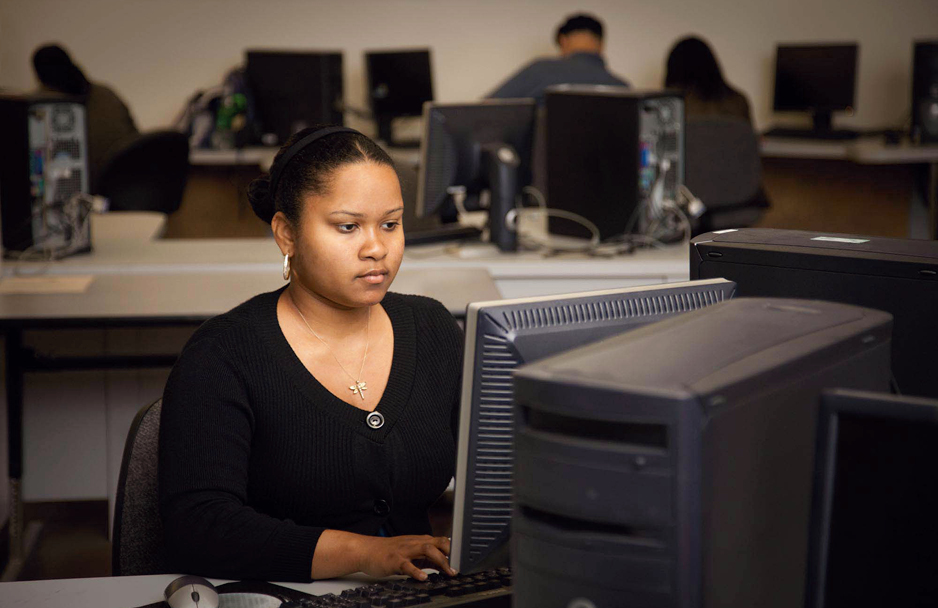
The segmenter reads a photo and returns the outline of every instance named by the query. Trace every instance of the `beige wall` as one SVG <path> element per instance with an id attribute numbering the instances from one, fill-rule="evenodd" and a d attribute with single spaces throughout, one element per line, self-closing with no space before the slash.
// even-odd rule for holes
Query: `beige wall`
<path id="1" fill-rule="evenodd" d="M 872 126 L 900 124 L 908 112 L 912 40 L 938 38 L 938 0 L 738 0 L 629 2 L 622 0 L 592 0 L 578 5 L 557 0 L 115 0 L 4 0 L 0 5 L 0 86 L 22 89 L 34 86 L 30 63 L 31 52 L 39 43 L 62 41 L 91 77 L 110 84 L 125 98 L 143 129 L 168 125 L 191 92 L 218 83 L 227 69 L 240 62 L 247 47 L 345 50 L 346 101 L 364 104 L 361 51 L 372 48 L 430 46 L 433 56 L 437 99 L 445 101 L 477 99 L 495 86 L 519 66 L 537 56 L 553 53 L 551 33 L 565 14 L 582 8 L 599 14 L 607 23 L 608 61 L 613 70 L 641 88 L 660 86 L 666 53 L 676 37 L 695 31 L 711 41 L 729 80 L 750 96 L 758 125 L 772 123 L 771 104 L 774 45 L 781 41 L 859 41 L 861 48 L 856 117 L 842 119 L 839 125 Z"/>

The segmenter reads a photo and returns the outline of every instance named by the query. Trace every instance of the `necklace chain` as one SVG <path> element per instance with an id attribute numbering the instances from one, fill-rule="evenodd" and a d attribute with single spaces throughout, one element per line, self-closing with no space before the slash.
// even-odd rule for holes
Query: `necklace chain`
<path id="1" fill-rule="evenodd" d="M 297 305 L 291 292 L 290 299 L 292 304 L 309 331 L 314 336 L 323 344 L 325 345 L 330 354 L 339 366 L 355 383 L 350 389 L 353 393 L 358 394 L 364 401 L 364 395 L 362 391 L 367 389 L 366 383 L 362 382 L 361 379 L 368 351 L 370 339 L 369 340 L 370 325 L 371 307 L 369 307 L 366 328 L 366 344 L 359 373 L 357 378 L 352 375 L 348 371 L 337 358 L 333 350 L 326 341 L 321 338 L 312 328 L 303 314 Z"/>

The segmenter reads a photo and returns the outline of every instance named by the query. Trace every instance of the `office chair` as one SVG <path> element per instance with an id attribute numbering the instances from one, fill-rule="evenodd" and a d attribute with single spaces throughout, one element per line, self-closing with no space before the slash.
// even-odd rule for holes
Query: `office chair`
<path id="1" fill-rule="evenodd" d="M 157 211 L 170 214 L 179 208 L 188 176 L 189 164 L 188 157 L 189 151 L 188 138 L 184 134 L 174 131 L 155 131 L 138 136 L 118 147 L 109 157 L 97 180 L 96 193 L 110 199 L 110 211 Z"/>
<path id="2" fill-rule="evenodd" d="M 760 150 L 758 138 L 748 121 L 731 117 L 710 116 L 687 119 L 685 134 L 685 185 L 707 208 L 694 230 L 695 234 L 715 230 L 749 226 L 756 222 L 770 205 L 761 185 L 762 172 Z"/>
<path id="3" fill-rule="evenodd" d="M 158 502 L 158 445 L 161 405 L 161 399 L 142 408 L 135 417 L 130 428 L 124 450 L 118 483 L 113 528 L 112 551 L 112 575 L 119 576 L 158 574 L 169 573 L 163 540 L 163 531 Z"/>

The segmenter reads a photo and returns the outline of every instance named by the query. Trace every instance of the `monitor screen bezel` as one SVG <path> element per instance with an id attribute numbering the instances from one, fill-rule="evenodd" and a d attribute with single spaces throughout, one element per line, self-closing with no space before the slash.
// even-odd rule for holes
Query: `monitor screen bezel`
<path id="1" fill-rule="evenodd" d="M 825 608 L 826 581 L 834 491 L 837 449 L 839 434 L 839 417 L 843 414 L 875 417 L 912 422 L 938 424 L 938 401 L 929 398 L 906 396 L 846 389 L 830 389 L 822 392 L 818 415 L 807 563 L 807 570 L 805 582 L 805 608 Z"/>
<path id="2" fill-rule="evenodd" d="M 426 199 L 427 169 L 430 165 L 429 148 L 431 117 L 435 110 L 455 111 L 461 108 L 496 107 L 506 106 L 519 108 L 526 107 L 532 107 L 532 126 L 534 119 L 533 114 L 536 110 L 536 102 L 530 98 L 507 98 L 505 99 L 486 99 L 481 101 L 456 103 L 448 102 L 426 102 L 423 107 L 418 170 L 417 191 L 415 210 L 417 217 L 424 217 L 439 210 L 435 208 L 429 210 Z"/>
<path id="3" fill-rule="evenodd" d="M 369 50 L 364 52 L 364 60 L 366 76 L 368 85 L 367 94 L 370 106 L 375 116 L 394 118 L 401 117 L 415 117 L 422 116 L 424 104 L 434 101 L 434 97 L 432 52 L 430 48 L 404 48 L 398 49 Z M 397 56 L 401 58 L 408 56 L 419 56 L 422 60 L 425 56 L 427 65 L 427 80 L 429 97 L 420 103 L 420 107 L 412 111 L 400 112 L 388 112 L 380 110 L 373 94 L 375 85 L 372 59 L 378 57 L 386 57 L 389 56 Z"/>
<path id="4" fill-rule="evenodd" d="M 773 87 L 773 111 L 780 112 L 822 112 L 851 111 L 856 108 L 856 101 L 859 64 L 859 44 L 854 42 L 845 42 L 841 43 L 799 44 L 780 44 L 776 45 Z M 785 101 L 779 97 L 779 80 L 780 54 L 801 50 L 812 50 L 821 51 L 835 49 L 841 50 L 848 49 L 853 50 L 853 76 L 849 103 L 843 104 L 795 104 L 781 103 Z"/>

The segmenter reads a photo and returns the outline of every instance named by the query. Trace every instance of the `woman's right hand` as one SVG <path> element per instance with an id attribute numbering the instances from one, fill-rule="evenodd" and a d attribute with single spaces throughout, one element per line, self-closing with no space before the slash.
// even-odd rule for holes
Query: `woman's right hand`
<path id="1" fill-rule="evenodd" d="M 427 576 L 414 562 L 419 561 L 427 561 L 433 567 L 452 576 L 457 573 L 449 566 L 448 557 L 450 550 L 450 540 L 444 537 L 407 535 L 390 537 L 364 537 L 360 551 L 360 571 L 375 577 L 384 577 L 397 574 L 407 575 L 421 581 L 426 580 Z"/>

